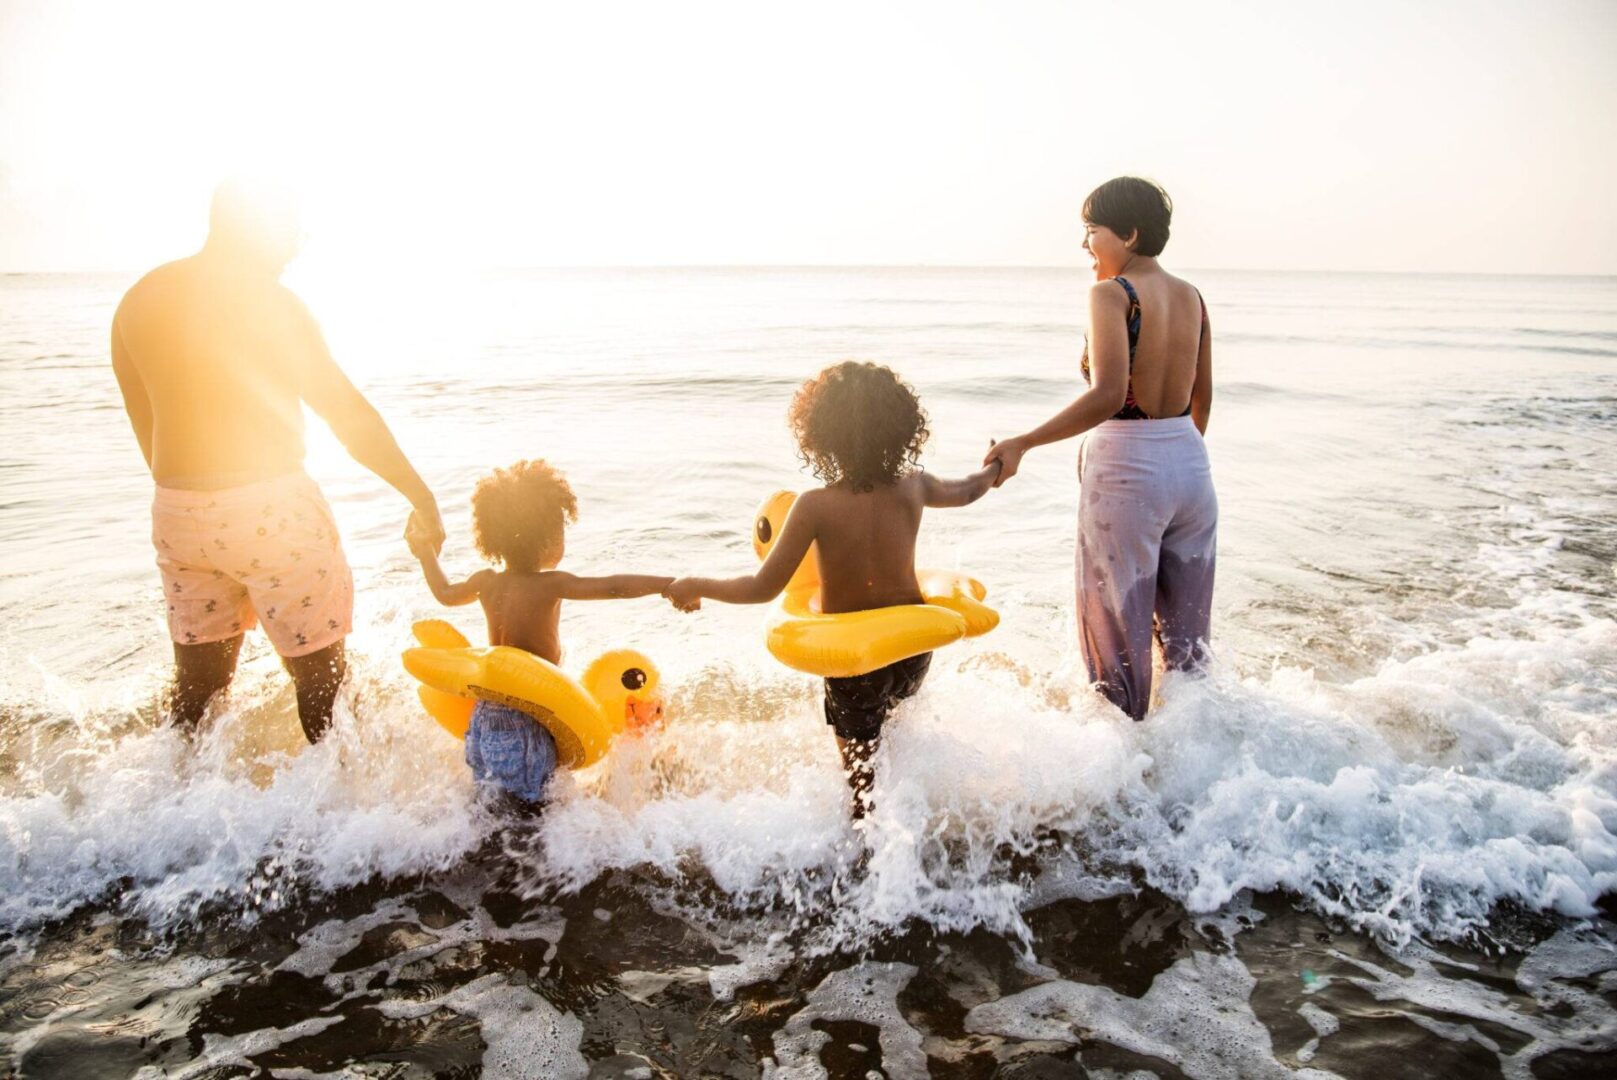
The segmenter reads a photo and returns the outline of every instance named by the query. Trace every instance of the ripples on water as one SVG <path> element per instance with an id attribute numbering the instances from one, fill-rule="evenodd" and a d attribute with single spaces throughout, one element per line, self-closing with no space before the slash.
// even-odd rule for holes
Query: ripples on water
<path id="1" fill-rule="evenodd" d="M 119 277 L 8 277 L 0 288 L 0 928 L 0 1059 L 39 1075 L 225 1075 L 252 1066 L 316 1075 L 358 1060 L 423 1076 L 483 1065 L 486 1075 L 728 1074 L 979 1075 L 1057 1067 L 1243 1077 L 1312 1067 L 1354 1076 L 1484 1071 L 1563 1076 L 1609 1064 L 1617 1038 L 1617 941 L 1598 904 L 1617 883 L 1617 437 L 1617 284 L 1610 280 L 1211 274 L 1196 275 L 1214 315 L 1218 393 L 1210 442 L 1223 512 L 1214 673 L 1169 683 L 1150 722 L 1128 725 L 1083 690 L 1071 617 L 1072 450 L 1037 451 L 1015 482 L 971 508 L 928 517 L 922 562 L 980 573 L 1006 617 L 993 636 L 940 653 L 926 691 L 900 714 L 881 753 L 877 815 L 855 834 L 814 684 L 767 660 L 755 610 L 711 607 L 685 618 L 652 600 L 568 609 L 569 667 L 619 643 L 649 651 L 674 689 L 669 727 L 591 773 L 562 778 L 541 822 L 509 826 L 476 805 L 455 745 L 421 716 L 395 660 L 413 618 L 436 613 L 401 543 L 402 505 L 316 431 L 309 465 L 335 502 L 360 587 L 355 674 L 330 743 L 302 748 L 286 680 L 260 639 L 213 727 L 190 746 L 155 725 L 168 656 L 145 528 L 149 489 L 102 354 Z M 712 271 L 513 273 L 373 302 L 305 284 L 338 352 L 384 411 L 450 513 L 449 566 L 472 567 L 465 499 L 479 474 L 521 456 L 547 455 L 568 471 L 582 503 L 567 562 L 576 571 L 746 569 L 750 510 L 770 489 L 804 485 L 782 417 L 794 386 L 823 364 L 852 355 L 891 363 L 915 384 L 933 417 L 932 469 L 965 472 L 993 437 L 1038 420 L 1074 388 L 1083 278 L 1065 271 Z"/>

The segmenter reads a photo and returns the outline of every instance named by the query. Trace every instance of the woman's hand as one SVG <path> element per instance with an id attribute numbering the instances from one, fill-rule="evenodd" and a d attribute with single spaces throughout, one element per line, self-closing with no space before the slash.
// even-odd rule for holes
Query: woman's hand
<path id="1" fill-rule="evenodd" d="M 674 580 L 662 593 L 681 612 L 691 612 L 699 609 L 701 602 L 700 582 L 693 578 L 687 577 Z"/>
<path id="2" fill-rule="evenodd" d="M 993 487 L 997 488 L 1017 473 L 1021 459 L 1029 448 L 1022 435 L 991 443 L 990 449 L 983 460 L 984 467 L 996 462 L 1000 465 L 1000 470 L 993 483 Z"/>

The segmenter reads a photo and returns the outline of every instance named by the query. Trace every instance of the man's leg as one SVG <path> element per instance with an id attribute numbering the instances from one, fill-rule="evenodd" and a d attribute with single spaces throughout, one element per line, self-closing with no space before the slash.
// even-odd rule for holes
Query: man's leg
<path id="1" fill-rule="evenodd" d="M 170 715 L 172 724 L 189 734 L 196 730 L 211 699 L 229 685 L 236 667 L 244 635 L 238 635 L 224 640 L 199 644 L 174 644 L 176 676 L 172 694 Z"/>
<path id="2" fill-rule="evenodd" d="M 344 641 L 340 639 L 331 645 L 307 655 L 282 659 L 295 684 L 299 718 L 306 737 L 311 744 L 318 742 L 329 728 L 335 697 L 346 673 Z"/>

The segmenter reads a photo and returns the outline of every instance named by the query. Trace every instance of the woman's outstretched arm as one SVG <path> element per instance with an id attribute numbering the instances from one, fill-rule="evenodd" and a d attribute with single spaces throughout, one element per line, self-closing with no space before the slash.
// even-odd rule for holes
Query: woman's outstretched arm
<path id="1" fill-rule="evenodd" d="M 1028 432 L 997 442 L 984 458 L 984 465 L 997 461 L 1001 463 L 1001 471 L 993 486 L 1000 486 L 1018 471 L 1021 458 L 1030 449 L 1071 438 L 1092 428 L 1118 412 L 1126 401 L 1129 377 L 1127 327 L 1127 294 L 1110 280 L 1092 285 L 1089 296 L 1091 370 L 1093 378 L 1092 386 L 1058 413 Z"/>

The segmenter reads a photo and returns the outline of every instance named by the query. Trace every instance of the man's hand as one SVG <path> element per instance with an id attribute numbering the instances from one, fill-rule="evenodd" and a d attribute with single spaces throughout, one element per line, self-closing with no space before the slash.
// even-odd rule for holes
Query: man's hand
<path id="1" fill-rule="evenodd" d="M 430 522 L 418 511 L 412 512 L 405 529 L 404 538 L 412 554 L 421 559 L 436 555 L 440 552 L 445 537 L 441 522 L 437 519 L 435 507 Z"/>
<path id="2" fill-rule="evenodd" d="M 683 612 L 691 612 L 699 609 L 702 597 L 697 579 L 686 577 L 675 580 L 662 592 L 677 609 Z"/>
<path id="3" fill-rule="evenodd" d="M 405 532 L 405 538 L 412 552 L 419 558 L 426 551 L 436 555 L 440 552 L 445 539 L 445 533 L 435 501 L 427 501 L 417 505 L 410 515 Z"/>

